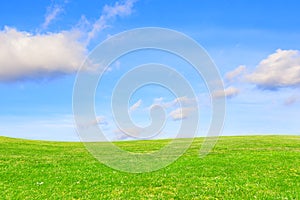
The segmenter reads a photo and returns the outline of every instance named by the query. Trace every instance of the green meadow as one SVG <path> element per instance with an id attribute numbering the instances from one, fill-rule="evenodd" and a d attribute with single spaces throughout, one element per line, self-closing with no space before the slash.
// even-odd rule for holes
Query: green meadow
<path id="1" fill-rule="evenodd" d="M 169 166 L 154 172 L 134 174 L 116 171 L 102 164 L 89 153 L 82 143 L 68 142 L 53 142 L 25 140 L 0 137 L 0 199 L 109 199 L 246 199 L 300 199 L 300 136 L 235 136 L 233 137 L 220 137 L 212 152 L 204 158 L 199 158 L 199 152 L 203 139 L 197 137 L 185 154 Z M 149 141 L 117 142 L 118 146 L 132 152 L 144 152 L 156 150 L 166 144 L 168 140 L 153 140 Z"/>

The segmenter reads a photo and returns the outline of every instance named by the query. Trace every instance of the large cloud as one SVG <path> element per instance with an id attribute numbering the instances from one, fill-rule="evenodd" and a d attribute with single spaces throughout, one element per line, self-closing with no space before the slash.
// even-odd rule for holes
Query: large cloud
<path id="1" fill-rule="evenodd" d="M 260 62 L 253 73 L 246 75 L 246 79 L 251 82 L 255 84 L 259 87 L 267 89 L 275 89 L 283 87 L 292 87 L 300 85 L 300 51 L 296 50 L 284 50 L 278 49 L 275 53 L 270 55 L 265 59 Z"/>
<path id="2" fill-rule="evenodd" d="M 37 34 L 33 34 L 26 32 L 19 31 L 13 28 L 5 27 L 3 31 L 0 31 L 0 81 L 8 81 L 12 80 L 36 77 L 44 77 L 59 73 L 71 73 L 76 71 L 81 64 L 85 56 L 86 50 L 84 45 L 78 41 L 79 34 L 74 31 L 68 31 L 57 33 Z"/>
<path id="3" fill-rule="evenodd" d="M 8 81 L 21 80 L 29 78 L 51 78 L 55 75 L 60 74 L 67 74 L 76 72 L 84 60 L 87 53 L 87 47 L 92 39 L 102 30 L 109 26 L 109 21 L 117 17 L 123 17 L 131 14 L 133 6 L 136 0 L 127 0 L 123 2 L 117 2 L 112 6 L 105 5 L 99 18 L 95 23 L 91 23 L 91 27 L 87 30 L 76 31 L 76 30 L 63 31 L 56 33 L 31 33 L 24 31 L 20 31 L 14 28 L 6 27 L 2 30 L 0 30 L 0 81 Z M 41 25 L 42 29 L 46 29 L 51 22 L 64 10 L 63 7 L 66 2 L 62 5 L 56 4 L 52 6 L 48 7 L 48 11 L 45 17 L 45 22 Z"/>

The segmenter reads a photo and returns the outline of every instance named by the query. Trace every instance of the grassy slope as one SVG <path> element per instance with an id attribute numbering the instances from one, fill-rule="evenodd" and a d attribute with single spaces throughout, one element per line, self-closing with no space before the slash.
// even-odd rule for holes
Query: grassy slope
<path id="1" fill-rule="evenodd" d="M 300 136 L 247 136 L 243 137 L 221 137 L 212 153 L 203 159 L 197 157 L 202 140 L 198 138 L 186 153 L 173 164 L 159 171 L 141 174 L 131 174 L 115 171 L 101 164 L 90 155 L 81 143 L 66 143 L 31 141 L 0 137 L 0 198 L 9 199 L 119 199 L 147 199 L 151 198 L 156 199 L 238 199 L 300 199 Z M 123 142 L 118 144 L 126 149 L 142 151 L 160 147 L 165 141 L 141 141 L 139 142 Z"/>

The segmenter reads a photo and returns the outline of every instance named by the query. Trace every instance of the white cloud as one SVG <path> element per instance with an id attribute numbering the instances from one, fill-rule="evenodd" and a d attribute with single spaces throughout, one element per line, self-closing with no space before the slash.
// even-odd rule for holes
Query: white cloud
<path id="1" fill-rule="evenodd" d="M 154 99 L 152 105 L 151 105 L 147 108 L 150 110 L 155 107 L 158 106 L 159 106 L 169 111 L 169 117 L 171 117 L 174 121 L 184 119 L 188 117 L 195 109 L 197 105 L 197 99 L 193 98 L 185 97 L 187 96 L 181 96 L 183 97 L 178 97 L 174 99 L 171 101 L 164 101 L 164 99 L 163 97 L 157 98 Z"/>
<path id="2" fill-rule="evenodd" d="M 160 106 L 165 108 L 164 103 L 165 105 L 164 100 L 164 98 L 162 97 L 158 97 L 160 98 L 156 98 L 152 101 L 154 102 L 147 108 L 150 110 L 153 108 L 157 107 L 155 106 Z"/>
<path id="3" fill-rule="evenodd" d="M 159 103 L 163 102 L 164 98 L 162 97 L 158 97 L 160 98 L 154 98 L 153 102 L 154 100 L 154 103 L 160 104 Z"/>
<path id="4" fill-rule="evenodd" d="M 73 29 L 56 33 L 49 32 L 45 33 L 30 33 L 25 31 L 21 31 L 7 26 L 2 30 L 0 30 L 0 81 L 11 81 L 35 78 L 49 78 L 61 74 L 67 74 L 76 72 L 86 57 L 87 51 L 87 46 L 90 40 L 95 37 L 97 33 L 107 26 L 108 21 L 120 16 L 125 16 L 131 14 L 133 5 L 136 0 L 128 0 L 122 3 L 116 2 L 114 6 L 105 5 L 102 14 L 94 24 L 90 24 L 86 18 L 82 16 L 80 21 Z M 46 29 L 51 22 L 63 11 L 63 6 L 68 2 L 64 0 L 64 4 L 60 5 L 56 4 L 48 8 L 42 28 Z M 91 70 L 96 66 L 95 63 L 91 63 Z"/>
<path id="5" fill-rule="evenodd" d="M 166 102 L 163 97 L 157 98 L 154 99 L 153 104 L 148 108 L 150 109 L 154 106 L 162 106 L 164 108 L 169 108 L 179 106 L 189 106 L 194 105 L 198 102 L 197 101 L 195 98 L 191 98 L 184 96 L 180 97 L 178 97 L 171 101 Z"/>
<path id="6" fill-rule="evenodd" d="M 118 70 L 121 68 L 121 63 L 118 59 L 114 64 L 114 66 L 113 67 Z"/>
<path id="7" fill-rule="evenodd" d="M 260 62 L 253 73 L 246 75 L 246 79 L 252 83 L 256 84 L 259 87 L 266 89 L 276 89 L 282 87 L 300 86 L 300 51 L 296 50 L 284 50 L 278 49 L 275 53 L 270 55 L 265 59 Z"/>
<path id="8" fill-rule="evenodd" d="M 129 108 L 129 112 L 133 112 L 134 111 L 140 107 L 142 103 L 142 101 L 140 98 L 138 101 Z"/>
<path id="9" fill-rule="evenodd" d="M 0 31 L 0 81 L 8 81 L 34 77 L 35 78 L 46 77 L 50 75 L 70 73 L 76 72 L 85 58 L 86 50 L 85 46 L 78 41 L 80 34 L 75 31 L 65 31 L 58 33 L 37 34 L 33 34 L 26 32 L 19 31 L 13 28 L 5 27 L 4 30 Z"/>
<path id="10" fill-rule="evenodd" d="M 212 94 L 213 98 L 218 98 L 225 97 L 230 98 L 235 96 L 239 94 L 240 91 L 237 88 L 233 87 L 229 87 L 223 90 L 219 90 L 212 93 L 214 94 Z"/>
<path id="11" fill-rule="evenodd" d="M 112 64 L 108 67 L 106 69 L 107 72 L 111 72 L 116 69 L 116 70 L 120 70 L 121 66 L 121 62 L 118 60 L 114 62 L 112 63 L 114 64 Z"/>
<path id="12" fill-rule="evenodd" d="M 186 119 L 194 109 L 190 107 L 184 107 L 182 108 L 178 108 L 170 112 L 169 116 L 175 121 L 177 120 Z"/>
<path id="13" fill-rule="evenodd" d="M 45 19 L 43 25 L 42 23 L 42 28 L 45 29 L 46 29 L 53 20 L 55 20 L 55 19 L 59 14 L 63 12 L 63 10 L 64 10 L 62 5 L 54 4 L 56 5 L 50 6 L 47 8 L 47 14 L 45 15 Z"/>
<path id="14" fill-rule="evenodd" d="M 245 72 L 246 68 L 244 65 L 241 65 L 235 69 L 234 70 L 229 72 L 225 74 L 225 79 L 229 81 L 232 81 L 239 76 L 244 72 Z"/>
<path id="15" fill-rule="evenodd" d="M 88 33 L 87 39 L 86 43 L 88 44 L 98 33 L 108 27 L 108 21 L 111 20 L 115 19 L 117 17 L 121 17 L 129 15 L 132 13 L 133 4 L 137 1 L 135 0 L 126 0 L 124 3 L 116 2 L 114 6 L 111 6 L 105 5 L 102 11 L 102 14 L 98 19 L 93 25 L 91 30 Z"/>
<path id="16" fill-rule="evenodd" d="M 196 102 L 194 98 L 189 98 L 185 96 L 183 96 L 181 97 L 176 98 L 173 100 L 173 104 L 190 105 L 193 104 Z"/>

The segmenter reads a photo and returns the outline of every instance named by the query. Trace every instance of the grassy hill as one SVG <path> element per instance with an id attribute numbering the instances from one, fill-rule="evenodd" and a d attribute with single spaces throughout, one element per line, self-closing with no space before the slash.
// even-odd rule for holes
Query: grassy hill
<path id="1" fill-rule="evenodd" d="M 81 143 L 46 142 L 15 139 L 0 137 L 0 199 L 138 199 L 300 199 L 300 136 L 244 136 L 242 137 L 221 137 L 214 149 L 206 158 L 200 159 L 198 155 L 202 139 L 196 139 L 190 149 L 174 163 L 167 167 L 155 172 L 139 174 L 130 174 L 113 170 L 100 163 L 90 154 Z M 117 143 L 121 147 L 133 151 L 144 152 L 159 148 L 168 141 L 138 141 L 134 142 L 123 142 Z"/>

